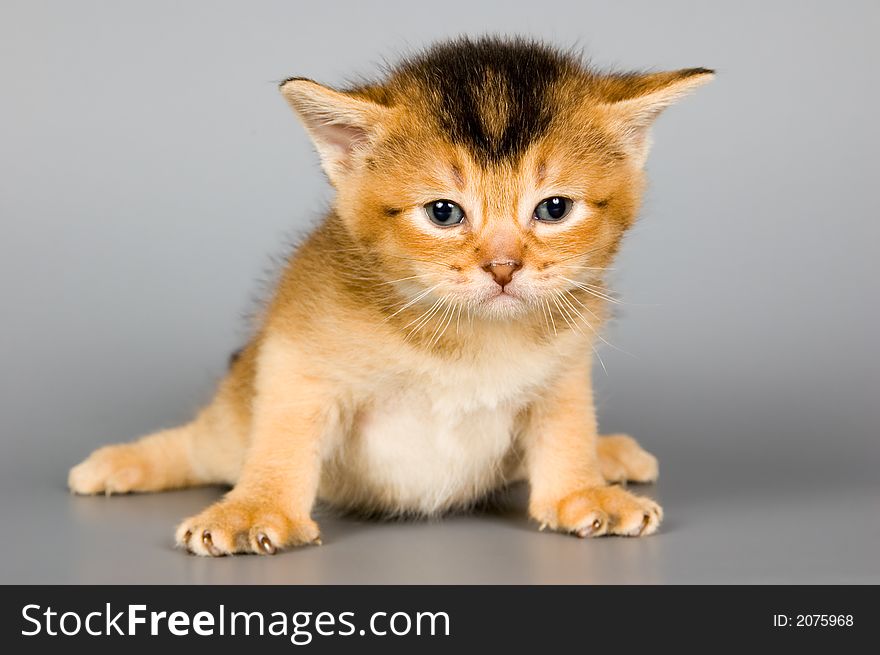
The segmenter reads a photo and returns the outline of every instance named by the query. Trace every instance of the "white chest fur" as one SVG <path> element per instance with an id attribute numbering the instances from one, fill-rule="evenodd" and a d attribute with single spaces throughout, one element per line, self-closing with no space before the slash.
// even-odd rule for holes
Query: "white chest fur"
<path id="1" fill-rule="evenodd" d="M 332 502 L 382 511 L 429 514 L 476 500 L 505 481 L 503 465 L 515 443 L 518 415 L 533 401 L 557 366 L 558 360 L 544 352 L 526 352 L 510 358 L 499 350 L 475 361 L 447 363 L 428 362 L 385 376 L 372 388 L 368 400 L 358 407 L 342 438 L 329 450 L 320 494 Z"/>
<path id="2" fill-rule="evenodd" d="M 501 463 L 512 444 L 517 407 L 511 401 L 492 408 L 472 408 L 468 410 L 450 405 L 447 398 L 435 403 L 431 389 L 409 390 L 379 400 L 363 415 L 353 436 L 353 452 L 357 457 L 361 480 L 389 504 L 404 510 L 432 513 L 453 505 L 465 503 L 483 494 L 501 482 Z"/>

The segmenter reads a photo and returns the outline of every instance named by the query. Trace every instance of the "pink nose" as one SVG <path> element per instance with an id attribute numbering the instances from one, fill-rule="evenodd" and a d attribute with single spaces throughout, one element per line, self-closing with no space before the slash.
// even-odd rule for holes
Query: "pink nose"
<path id="1" fill-rule="evenodd" d="M 511 282 L 513 274 L 522 267 L 521 261 L 506 260 L 504 261 L 492 261 L 487 263 L 482 266 L 483 270 L 491 274 L 496 283 L 500 285 L 502 288 Z"/>

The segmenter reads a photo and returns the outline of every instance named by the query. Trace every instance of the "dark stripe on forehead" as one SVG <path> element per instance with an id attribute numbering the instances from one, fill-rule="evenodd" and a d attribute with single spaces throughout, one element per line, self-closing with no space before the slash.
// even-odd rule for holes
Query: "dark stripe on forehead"
<path id="1" fill-rule="evenodd" d="M 477 41 L 463 39 L 434 47 L 419 57 L 406 63 L 399 72 L 416 80 L 429 100 L 430 106 L 440 128 L 455 143 L 469 149 L 478 161 L 493 163 L 515 159 L 522 155 L 526 148 L 546 131 L 552 117 L 551 91 L 553 86 L 567 70 L 576 65 L 569 57 L 541 44 L 526 41 L 485 38 Z"/>

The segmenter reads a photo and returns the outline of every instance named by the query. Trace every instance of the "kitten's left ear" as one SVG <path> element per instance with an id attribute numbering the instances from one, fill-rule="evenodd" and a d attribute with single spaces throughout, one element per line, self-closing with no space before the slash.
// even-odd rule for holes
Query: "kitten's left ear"
<path id="1" fill-rule="evenodd" d="M 367 145 L 388 111 L 388 108 L 355 95 L 334 90 L 304 78 L 291 78 L 281 83 L 280 91 L 302 121 L 320 156 L 323 168 L 333 185 L 337 186 L 351 168 L 353 158 L 359 148 Z"/>
<path id="2" fill-rule="evenodd" d="M 694 68 L 675 71 L 622 76 L 608 79 L 604 90 L 605 100 L 604 105 L 611 117 L 615 128 L 622 133 L 632 156 L 637 165 L 642 166 L 646 159 L 651 144 L 650 129 L 654 121 L 663 110 L 698 87 L 712 80 L 715 75 L 713 70 L 702 68 Z"/>

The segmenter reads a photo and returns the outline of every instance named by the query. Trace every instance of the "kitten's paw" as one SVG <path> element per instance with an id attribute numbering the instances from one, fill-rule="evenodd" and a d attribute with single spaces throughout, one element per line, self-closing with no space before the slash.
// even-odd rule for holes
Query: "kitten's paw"
<path id="1" fill-rule="evenodd" d="M 579 537 L 593 537 L 605 535 L 646 536 L 656 532 L 662 520 L 663 514 L 662 508 L 651 499 L 634 495 L 618 486 L 608 486 L 583 489 L 570 494 L 557 503 L 554 509 L 544 512 L 533 512 L 533 516 L 542 522 L 542 526 L 548 526 L 558 531 L 569 532 Z"/>
<path id="2" fill-rule="evenodd" d="M 108 495 L 115 493 L 123 493 L 148 490 L 149 472 L 141 454 L 133 444 L 122 444 L 98 448 L 85 460 L 70 470 L 68 478 L 68 486 L 72 492 L 85 495 L 104 493 Z"/>
<path id="3" fill-rule="evenodd" d="M 226 498 L 208 508 L 198 515 L 183 521 L 176 530 L 176 544 L 194 554 L 204 556 L 220 556 L 238 553 L 274 554 L 283 548 L 300 545 L 321 543 L 319 525 L 309 518 L 292 519 L 276 507 L 264 502 Z"/>
<path id="4" fill-rule="evenodd" d="M 606 481 L 613 483 L 624 482 L 649 483 L 654 482 L 658 479 L 659 468 L 657 458 L 642 448 L 635 439 L 627 435 L 619 434 L 600 437 L 597 443 L 597 448 L 601 472 Z"/>

